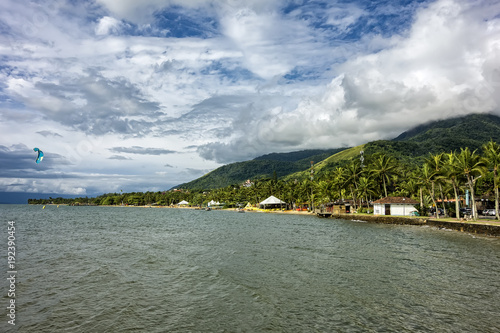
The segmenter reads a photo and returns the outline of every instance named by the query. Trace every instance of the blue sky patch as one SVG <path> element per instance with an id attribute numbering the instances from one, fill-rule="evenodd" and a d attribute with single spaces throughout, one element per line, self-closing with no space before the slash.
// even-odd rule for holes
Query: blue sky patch
<path id="1" fill-rule="evenodd" d="M 184 38 L 189 37 L 208 38 L 218 35 L 218 22 L 213 17 L 207 16 L 200 10 L 191 11 L 187 11 L 181 7 L 177 6 L 172 6 L 160 11 L 156 12 L 154 16 L 155 20 L 153 25 L 160 30 L 168 30 L 166 37 Z"/>

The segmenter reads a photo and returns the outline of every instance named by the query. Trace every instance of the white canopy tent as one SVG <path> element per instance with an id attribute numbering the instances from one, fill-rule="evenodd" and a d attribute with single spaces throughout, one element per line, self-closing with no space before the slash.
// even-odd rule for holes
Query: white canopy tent
<path id="1" fill-rule="evenodd" d="M 188 205 L 189 203 L 187 201 L 183 200 L 177 204 L 179 206 L 184 205 Z"/>
<path id="2" fill-rule="evenodd" d="M 274 208 L 278 206 L 281 206 L 287 203 L 273 196 L 271 196 L 259 203 L 259 205 L 264 207 L 264 209 L 269 207 L 270 206 Z"/>

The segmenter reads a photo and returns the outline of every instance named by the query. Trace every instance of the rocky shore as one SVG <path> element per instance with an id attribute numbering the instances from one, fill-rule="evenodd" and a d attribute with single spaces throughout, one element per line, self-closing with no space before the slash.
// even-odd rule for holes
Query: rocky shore
<path id="1" fill-rule="evenodd" d="M 408 225 L 412 225 L 433 226 L 433 227 L 450 229 L 473 234 L 480 234 L 498 237 L 500 237 L 500 222 L 466 221 L 453 221 L 441 219 L 416 217 L 389 216 L 381 215 L 351 214 L 332 214 L 328 218 L 351 220 L 360 220 L 373 223 Z"/>

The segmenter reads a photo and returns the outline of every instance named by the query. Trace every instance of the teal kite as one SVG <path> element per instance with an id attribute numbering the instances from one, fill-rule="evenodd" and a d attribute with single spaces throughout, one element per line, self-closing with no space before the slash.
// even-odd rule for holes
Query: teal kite
<path id="1" fill-rule="evenodd" d="M 36 163 L 39 164 L 42 160 L 44 156 L 43 152 L 38 148 L 37 148 L 32 149 L 36 152 L 38 152 L 38 157 L 37 155 Z"/>

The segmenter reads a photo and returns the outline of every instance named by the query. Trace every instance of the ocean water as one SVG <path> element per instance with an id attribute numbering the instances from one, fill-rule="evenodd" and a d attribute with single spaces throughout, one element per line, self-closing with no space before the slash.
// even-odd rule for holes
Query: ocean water
<path id="1" fill-rule="evenodd" d="M 291 215 L 171 209 L 118 207 L 89 207 L 0 205 L 2 257 L 0 264 L 1 315 L 0 332 L 15 332 L 500 332 L 500 239 L 422 227 L 383 225 Z M 7 258 L 8 221 L 15 221 L 16 272 L 15 299 L 15 326 L 8 323 L 9 289 Z"/>

